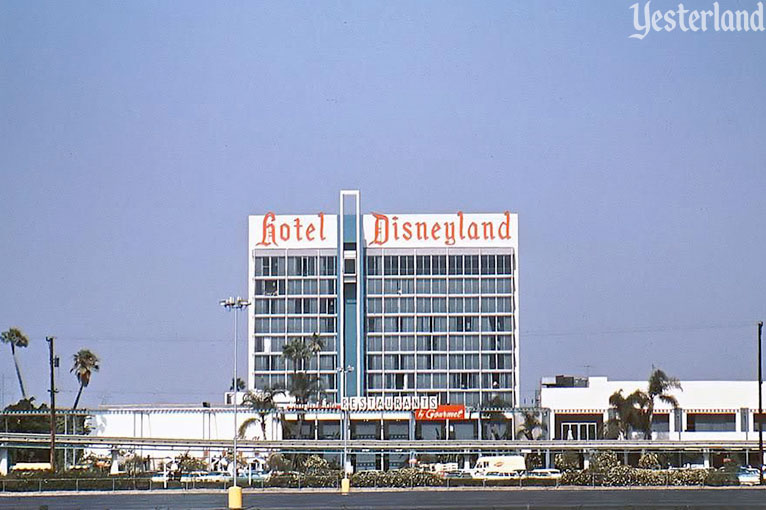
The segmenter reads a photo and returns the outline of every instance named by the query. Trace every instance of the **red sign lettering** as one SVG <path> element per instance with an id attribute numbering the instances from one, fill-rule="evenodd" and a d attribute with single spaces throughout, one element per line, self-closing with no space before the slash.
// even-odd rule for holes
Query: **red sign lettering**
<path id="1" fill-rule="evenodd" d="M 419 421 L 430 421 L 453 420 L 466 420 L 465 405 L 441 405 L 434 409 L 419 409 L 415 410 L 415 419 Z"/>

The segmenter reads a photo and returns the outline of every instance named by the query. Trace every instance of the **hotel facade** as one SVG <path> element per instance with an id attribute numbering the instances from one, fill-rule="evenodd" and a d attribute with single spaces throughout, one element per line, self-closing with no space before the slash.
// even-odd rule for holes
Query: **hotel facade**
<path id="1" fill-rule="evenodd" d="M 508 212 L 431 214 L 361 213 L 359 191 L 340 191 L 339 214 L 277 215 L 271 213 L 249 216 L 249 298 L 248 390 L 279 386 L 288 387 L 294 369 L 281 353 L 285 344 L 295 338 L 308 339 L 318 333 L 324 347 L 305 369 L 320 379 L 322 401 L 338 405 L 344 397 L 366 397 L 365 401 L 382 403 L 389 410 L 408 408 L 425 397 L 439 405 L 518 407 L 519 397 L 518 215 Z"/>

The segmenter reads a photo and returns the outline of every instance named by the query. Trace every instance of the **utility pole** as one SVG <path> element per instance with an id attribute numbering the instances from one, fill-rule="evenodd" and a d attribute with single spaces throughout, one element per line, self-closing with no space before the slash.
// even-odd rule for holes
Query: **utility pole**
<path id="1" fill-rule="evenodd" d="M 56 392 L 54 374 L 55 359 L 54 352 L 54 343 L 55 337 L 49 336 L 45 338 L 49 345 L 50 380 L 50 434 L 51 438 L 50 447 L 50 462 L 52 471 L 55 472 L 55 428 L 56 424 L 55 407 L 55 396 Z"/>
<path id="2" fill-rule="evenodd" d="M 764 482 L 763 467 L 764 462 L 763 455 L 763 420 L 762 397 L 762 383 L 762 334 L 763 322 L 759 321 L 757 324 L 758 328 L 758 408 L 758 421 L 759 443 L 759 463 L 759 484 L 763 486 Z"/>

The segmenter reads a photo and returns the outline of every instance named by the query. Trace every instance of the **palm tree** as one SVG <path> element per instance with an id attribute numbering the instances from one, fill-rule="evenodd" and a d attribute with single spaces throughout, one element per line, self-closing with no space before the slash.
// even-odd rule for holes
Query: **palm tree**
<path id="1" fill-rule="evenodd" d="M 238 392 L 244 390 L 246 385 L 243 379 L 238 377 L 237 378 L 236 383 L 237 386 L 236 391 Z M 234 378 L 232 378 L 230 387 L 230 391 L 235 391 L 234 386 Z"/>
<path id="2" fill-rule="evenodd" d="M 655 405 L 655 398 L 668 404 L 672 405 L 674 409 L 678 407 L 678 400 L 668 392 L 673 389 L 682 390 L 680 382 L 677 378 L 668 376 L 665 372 L 660 369 L 653 369 L 648 380 L 648 392 L 647 390 L 648 404 L 646 413 L 648 423 L 647 438 L 651 440 L 651 427 L 653 422 L 653 418 Z"/>
<path id="3" fill-rule="evenodd" d="M 311 357 L 313 353 L 303 338 L 293 338 L 286 343 L 283 348 L 283 356 L 288 360 L 292 362 L 293 372 L 296 373 L 300 370 L 305 370 L 305 364 Z"/>
<path id="4" fill-rule="evenodd" d="M 533 440 L 541 438 L 547 431 L 547 427 L 539 418 L 537 412 L 530 410 L 525 410 L 522 415 L 523 417 L 523 421 L 516 430 L 517 439 L 522 439 Z"/>
<path id="5" fill-rule="evenodd" d="M 606 423 L 605 435 L 607 438 L 624 439 L 628 437 L 630 431 L 634 429 L 645 430 L 646 414 L 645 410 L 648 404 L 648 395 L 639 389 L 626 397 L 622 393 L 622 388 L 609 397 L 610 409 L 612 416 Z"/>
<path id="6" fill-rule="evenodd" d="M 73 409 L 77 408 L 83 388 L 88 386 L 93 371 L 99 371 L 99 358 L 88 349 L 82 349 L 73 356 L 74 363 L 70 372 L 74 372 L 80 385 L 76 398 L 73 405 Z"/>
<path id="7" fill-rule="evenodd" d="M 259 418 L 249 418 L 241 424 L 238 433 L 239 437 L 244 437 L 246 431 L 248 427 L 259 420 L 261 427 L 263 440 L 267 440 L 266 427 L 266 417 L 277 408 L 274 399 L 276 395 L 283 393 L 283 390 L 276 388 L 267 388 L 258 392 L 248 391 L 243 397 L 243 404 L 248 406 L 258 414 Z"/>
<path id="8" fill-rule="evenodd" d="M 20 329 L 11 327 L 9 330 L 0 333 L 0 340 L 4 343 L 9 344 L 11 349 L 13 358 L 22 396 L 22 399 L 27 400 L 27 396 L 17 356 L 16 355 L 16 347 L 26 348 L 30 342 L 28 338 Z"/>

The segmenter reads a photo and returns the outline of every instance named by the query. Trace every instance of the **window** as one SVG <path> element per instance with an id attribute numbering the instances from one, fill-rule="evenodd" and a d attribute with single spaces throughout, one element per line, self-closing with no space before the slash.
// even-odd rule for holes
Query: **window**
<path id="1" fill-rule="evenodd" d="M 496 285 L 494 279 L 481 279 L 481 294 L 495 294 L 496 290 Z"/>
<path id="2" fill-rule="evenodd" d="M 370 351 L 382 351 L 382 337 L 378 336 L 369 336 L 367 339 L 367 344 Z"/>
<path id="3" fill-rule="evenodd" d="M 398 260 L 398 256 L 384 256 L 384 275 L 390 276 L 391 275 L 398 275 L 399 273 Z"/>
<path id="4" fill-rule="evenodd" d="M 332 256 L 319 256 L 320 268 L 320 275 L 325 276 L 332 276 L 336 275 L 336 257 Z"/>
<path id="5" fill-rule="evenodd" d="M 329 294 L 332 295 L 336 294 L 336 280 L 332 279 L 322 279 L 319 284 L 320 294 L 327 295 Z"/>
<path id="6" fill-rule="evenodd" d="M 432 274 L 437 275 L 443 275 L 447 274 L 447 261 L 445 255 L 438 255 L 432 257 Z"/>
<path id="7" fill-rule="evenodd" d="M 332 333 L 336 332 L 336 320 L 333 316 L 329 318 L 320 318 L 320 333 Z"/>
<path id="8" fill-rule="evenodd" d="M 367 298 L 367 313 L 382 313 L 382 298 Z"/>
<path id="9" fill-rule="evenodd" d="M 459 275 L 463 274 L 463 255 L 451 255 L 449 258 L 449 275 Z"/>
<path id="10" fill-rule="evenodd" d="M 320 298 L 320 314 L 336 314 L 335 308 L 336 304 L 336 300 L 333 298 Z"/>
<path id="11" fill-rule="evenodd" d="M 708 432 L 725 431 L 735 431 L 736 427 L 735 414 L 731 413 L 719 414 L 688 413 L 687 418 L 687 431 L 692 432 L 697 432 L 704 431 Z"/>
<path id="12" fill-rule="evenodd" d="M 479 259 L 478 255 L 466 255 L 464 258 L 464 274 L 479 275 Z"/>
<path id="13" fill-rule="evenodd" d="M 417 266 L 416 271 L 417 275 L 431 275 L 431 257 L 428 255 L 418 255 L 417 258 Z"/>
<path id="14" fill-rule="evenodd" d="M 416 283 L 416 290 L 418 294 L 431 294 L 431 279 L 418 279 Z"/>
<path id="15" fill-rule="evenodd" d="M 356 263 L 355 259 L 351 258 L 347 258 L 349 259 L 344 259 L 344 274 L 355 274 L 356 270 Z"/>
<path id="16" fill-rule="evenodd" d="M 481 255 L 481 274 L 488 275 L 493 275 L 497 273 L 496 266 L 496 262 L 495 255 Z"/>
<path id="17" fill-rule="evenodd" d="M 287 258 L 287 272 L 289 276 L 312 276 L 316 275 L 316 257 L 310 256 L 292 256 Z"/>
<path id="18" fill-rule="evenodd" d="M 381 275 L 381 257 L 377 256 L 367 256 L 367 265 L 366 270 L 368 275 Z"/>
<path id="19" fill-rule="evenodd" d="M 382 294 L 382 280 L 378 279 L 367 279 L 367 290 L 368 294 Z"/>
<path id="20" fill-rule="evenodd" d="M 400 256 L 400 275 L 411 275 L 415 274 L 415 265 L 414 256 L 408 255 L 410 256 Z"/>
<path id="21" fill-rule="evenodd" d="M 497 255 L 497 274 L 504 274 L 508 275 L 512 274 L 512 260 L 510 255 Z"/>
<path id="22" fill-rule="evenodd" d="M 380 332 L 382 331 L 381 324 L 381 319 L 377 317 L 368 317 L 367 331 L 370 332 Z"/>

